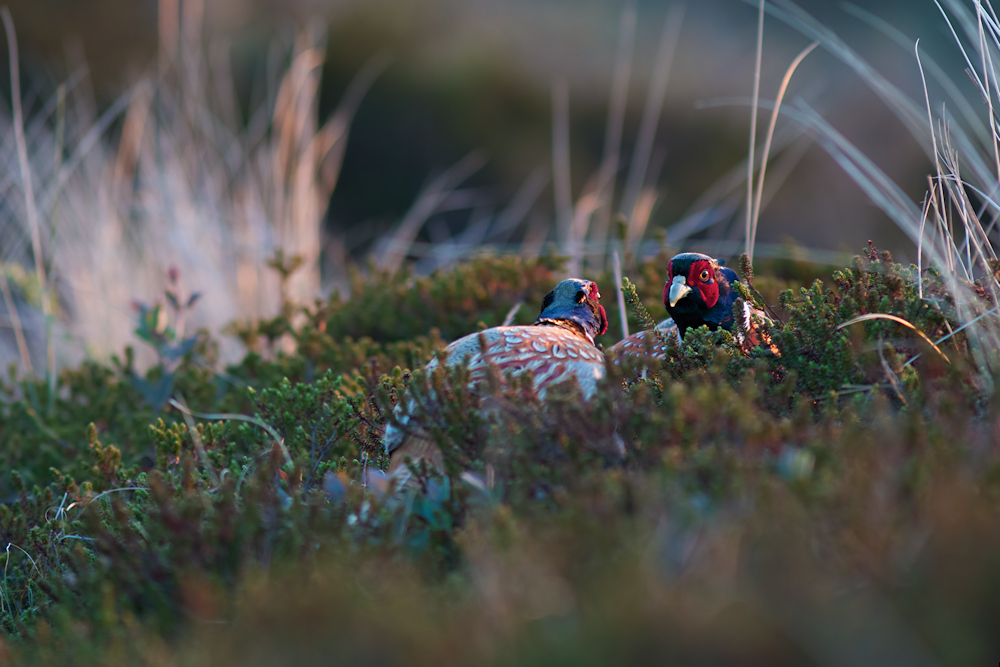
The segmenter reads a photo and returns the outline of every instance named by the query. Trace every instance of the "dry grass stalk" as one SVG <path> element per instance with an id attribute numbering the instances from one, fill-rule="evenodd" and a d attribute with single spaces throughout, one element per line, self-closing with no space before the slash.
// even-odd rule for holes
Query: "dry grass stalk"
<path id="1" fill-rule="evenodd" d="M 421 229 L 431 216 L 437 213 L 449 195 L 453 193 L 459 185 L 482 167 L 484 163 L 483 157 L 477 153 L 471 153 L 434 179 L 428 184 L 393 232 L 375 251 L 377 268 L 391 274 L 396 272 L 410 253 L 410 249 Z"/>
<path id="2" fill-rule="evenodd" d="M 21 178 L 21 185 L 25 203 L 25 209 L 30 236 L 35 273 L 41 295 L 41 303 L 46 322 L 51 322 L 51 302 L 49 297 L 39 221 L 31 169 L 29 165 L 21 94 L 19 55 L 15 29 L 8 7 L 0 10 L 7 38 L 10 64 L 14 135 Z M 32 368 L 19 318 L 9 294 L 9 286 L 4 275 L 3 283 L 4 295 L 15 329 L 24 371 L 30 373 Z M 52 370 L 51 365 L 49 371 L 51 376 Z"/>
<path id="3" fill-rule="evenodd" d="M 628 221 L 626 248 L 631 249 L 643 236 L 656 199 L 655 191 L 647 187 L 647 176 L 658 123 L 661 115 L 671 69 L 684 17 L 684 6 L 674 5 L 668 13 L 661 36 L 649 91 L 639 128 L 634 151 L 622 199 L 622 209 Z"/>
<path id="4" fill-rule="evenodd" d="M 850 67 L 892 108 L 933 160 L 935 170 L 924 206 L 917 207 L 876 165 L 806 105 L 799 103 L 793 115 L 816 133 L 820 143 L 871 198 L 919 247 L 921 267 L 935 265 L 954 301 L 961 327 L 977 321 L 978 325 L 965 330 L 979 371 L 979 389 L 989 394 L 993 389 L 993 375 L 1000 370 L 1000 331 L 994 322 L 988 326 L 982 319 L 982 296 L 970 282 L 979 281 L 980 288 L 993 302 L 1000 294 L 1000 287 L 990 265 L 996 260 L 995 241 L 982 223 L 983 214 L 988 210 L 997 216 L 997 148 L 1000 132 L 993 118 L 984 123 L 971 123 L 969 130 L 955 121 L 944 106 L 936 119 L 918 45 L 913 47 L 922 76 L 924 102 L 922 106 L 884 78 L 831 31 L 788 0 L 774 0 L 773 14 L 816 40 Z M 993 107 L 993 97 L 998 95 L 993 61 L 1000 46 L 1000 25 L 989 2 L 977 2 L 972 10 L 956 0 L 937 4 L 985 104 L 987 115 Z M 985 206 L 978 211 L 968 198 L 971 190 L 983 198 Z M 989 126 L 985 137 L 976 132 L 979 126 Z"/>
<path id="5" fill-rule="evenodd" d="M 622 11 L 619 33 L 617 58 L 613 75 L 608 115 L 605 131 L 603 155 L 598 171 L 595 193 L 597 199 L 593 212 L 594 217 L 589 230 L 591 238 L 598 243 L 606 243 L 610 224 L 616 179 L 620 163 L 621 146 L 634 49 L 637 14 L 634 3 L 630 0 Z M 602 257 L 596 269 L 604 269 L 606 259 Z"/>
<path id="6" fill-rule="evenodd" d="M 99 116 L 78 75 L 68 81 L 51 103 L 22 112 L 15 82 L 13 116 L 0 115 L 0 164 L 19 164 L 27 196 L 23 200 L 7 197 L 8 208 L 0 216 L 5 262 L 32 267 L 42 298 L 41 306 L 51 327 L 51 305 L 58 301 L 67 307 L 57 325 L 74 343 L 50 349 L 47 367 L 55 369 L 57 357 L 70 363 L 86 355 L 105 356 L 133 342 L 131 301 L 150 301 L 163 293 L 167 269 L 176 268 L 187 285 L 205 290 L 205 303 L 192 314 L 191 326 L 219 330 L 234 319 L 269 316 L 279 309 L 278 277 L 265 264 L 278 247 L 306 257 L 306 267 L 292 278 L 290 297 L 309 302 L 320 293 L 319 254 L 323 241 L 321 230 L 327 202 L 338 178 L 351 120 L 367 89 L 386 63 L 384 56 L 377 57 L 358 74 L 332 118 L 322 124 L 318 116 L 318 93 L 323 44 L 319 30 L 305 30 L 289 48 L 288 71 L 277 70 L 270 100 L 245 123 L 239 118 L 224 48 L 215 48 L 211 65 L 201 43 L 202 4 L 161 1 L 159 75 L 145 76 Z M 40 333 L 26 330 L 19 336 L 27 341 L 44 339 Z M 122 118 L 118 137 L 108 131 Z M 57 111 L 55 132 L 48 119 Z M 223 357 L 239 353 L 236 344 Z M 23 367 L 25 346 L 18 345 Z M 36 194 L 30 183 L 44 184 Z M 24 328 L 33 320 L 22 317 Z"/>
<path id="7" fill-rule="evenodd" d="M 756 148 L 757 114 L 759 99 L 762 62 L 764 27 L 765 0 L 760 0 L 758 19 L 757 44 L 752 99 L 751 118 L 746 185 L 747 189 L 746 198 L 746 228 L 745 232 L 746 246 L 746 252 L 752 263 L 753 253 L 752 240 L 753 181 L 754 165 L 754 157 Z"/>
<path id="8" fill-rule="evenodd" d="M 570 167 L 569 101 L 568 87 L 565 80 L 554 82 L 552 90 L 553 138 L 552 143 L 554 188 L 557 241 L 562 247 L 568 243 L 573 217 L 573 210 Z"/>
<path id="9" fill-rule="evenodd" d="M 748 246 L 749 250 L 748 256 L 752 264 L 757 229 L 763 195 L 767 163 L 778 117 L 787 88 L 792 76 L 802 60 L 818 46 L 818 42 L 814 42 L 797 56 L 787 70 L 781 83 L 769 124 L 763 148 L 763 152 L 756 190 L 756 195 L 752 201 L 752 211 Z"/>

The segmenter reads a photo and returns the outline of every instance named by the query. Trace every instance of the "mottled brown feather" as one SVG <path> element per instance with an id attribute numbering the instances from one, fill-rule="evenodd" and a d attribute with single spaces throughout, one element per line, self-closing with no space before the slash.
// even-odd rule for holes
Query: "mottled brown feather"
<path id="1" fill-rule="evenodd" d="M 496 327 L 458 339 L 446 347 L 442 358 L 446 368 L 464 364 L 469 372 L 469 386 L 474 387 L 484 381 L 491 366 L 497 371 L 501 384 L 505 384 L 507 376 L 529 374 L 540 399 L 544 400 L 547 388 L 557 383 L 571 379 L 577 381 L 585 400 L 596 394 L 598 381 L 605 376 L 605 357 L 597 347 L 574 326 L 564 326 L 560 323 L 539 325 Z M 407 427 L 411 408 L 401 404 L 396 407 L 396 416 L 401 426 L 390 425 L 386 427 L 385 446 L 390 455 L 390 476 L 397 480 L 397 487 L 405 488 L 412 483 L 403 463 L 408 455 L 414 461 L 423 460 L 436 469 L 443 469 L 441 453 L 435 444 L 413 426 Z M 433 372 L 441 362 L 436 358 L 426 365 L 427 373 Z"/>

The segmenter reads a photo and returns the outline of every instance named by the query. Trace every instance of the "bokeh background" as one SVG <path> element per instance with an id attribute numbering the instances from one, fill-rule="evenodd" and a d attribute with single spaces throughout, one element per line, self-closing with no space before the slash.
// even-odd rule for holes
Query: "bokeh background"
<path id="1" fill-rule="evenodd" d="M 170 117 L 161 127 L 196 127 L 187 139 L 197 148 L 207 120 L 183 111 L 188 98 L 236 135 L 248 136 L 261 108 L 272 123 L 258 135 L 280 136 L 274 111 L 278 82 L 307 42 L 322 57 L 305 113 L 318 128 L 350 99 L 349 129 L 319 163 L 308 214 L 311 231 L 290 241 L 268 193 L 261 194 L 265 233 L 229 238 L 233 207 L 206 206 L 205 194 L 190 197 L 188 223 L 149 211 L 150 190 L 173 207 L 181 196 L 141 175 L 161 167 L 135 167 L 135 199 L 122 204 L 118 188 L 100 205 L 115 208 L 116 233 L 92 247 L 109 214 L 102 208 L 75 207 L 88 222 L 60 223 L 58 236 L 91 259 L 87 269 L 61 258 L 56 240 L 44 251 L 57 288 L 66 354 L 108 354 L 130 340 L 133 300 L 152 301 L 162 292 L 169 267 L 178 267 L 188 289 L 203 291 L 207 304 L 191 313 L 195 324 L 219 328 L 231 319 L 274 313 L 278 291 L 264 264 L 277 248 L 308 253 L 304 278 L 292 286 L 302 300 L 350 289 L 350 269 L 414 267 L 424 273 L 480 251 L 533 253 L 562 251 L 585 198 L 610 163 L 611 182 L 585 223 L 586 246 L 572 269 L 599 271 L 610 264 L 610 250 L 651 254 L 662 244 L 732 257 L 743 248 L 745 180 L 758 8 L 740 0 L 703 0 L 681 3 L 562 0 L 18 0 L 9 6 L 19 39 L 25 115 L 53 134 L 59 126 L 52 99 L 68 81 L 67 109 L 88 108 L 107 155 L 90 173 L 120 169 L 132 98 L 122 99 L 142 85 L 153 85 L 151 116 Z M 872 240 L 904 262 L 915 260 L 915 247 L 793 119 L 779 120 L 759 226 L 757 257 L 792 253 L 822 263 L 838 263 Z M 825 0 L 799 3 L 889 80 L 916 99 L 924 97 L 912 43 L 916 39 L 974 104 L 979 103 L 945 23 L 931 0 L 868 0 L 859 6 Z M 931 170 L 926 151 L 860 77 L 821 47 L 806 58 L 791 81 L 785 104 L 809 103 L 919 203 Z M 810 40 L 769 15 L 765 26 L 760 98 L 773 101 L 786 68 Z M 211 160 L 181 148 L 179 176 L 209 182 L 220 169 L 259 160 L 252 141 L 242 141 L 243 150 Z M 674 47 L 662 108 L 653 105 L 655 134 L 641 128 L 665 40 Z M 150 166 L 166 145 L 182 145 L 177 133 L 140 122 L 139 143 L 151 141 Z M 134 242 L 147 246 L 137 259 L 121 259 L 131 230 L 154 219 L 163 230 Z M 4 243 L 5 261 L 32 271 L 33 256 L 26 240 Z M 645 218 L 629 228 L 630 243 L 616 245 L 619 213 L 629 219 L 636 200 Z M 253 246 L 240 261 L 202 252 L 212 243 L 222 248 Z M 8 240 L 27 226 L 17 206 L 8 206 Z M 10 77 L 5 49 L 0 88 L 9 108 Z M 631 169 L 635 155 L 645 156 L 645 177 L 634 184 Z M 29 284 L 24 290 L 25 322 L 32 321 Z M 880 20 L 904 38 L 898 45 L 879 26 Z M 761 142 L 770 111 L 763 110 L 758 124 Z M 4 167 L 18 180 L 13 150 Z M 302 196 L 302 189 L 287 187 L 288 202 Z M 99 176 L 82 191 L 102 192 Z M 242 191 L 266 191 L 251 178 Z M 227 103 L 215 100 L 224 78 Z M 53 147 L 29 140 L 47 157 Z M 177 113 L 161 112 L 169 96 Z M 566 154 L 568 170 L 553 167 Z M 232 178 L 219 190 L 233 195 Z M 2 196 L 22 198 L 16 186 Z M 76 241 L 65 229 L 83 229 Z M 88 127 L 80 111 L 76 126 Z"/>

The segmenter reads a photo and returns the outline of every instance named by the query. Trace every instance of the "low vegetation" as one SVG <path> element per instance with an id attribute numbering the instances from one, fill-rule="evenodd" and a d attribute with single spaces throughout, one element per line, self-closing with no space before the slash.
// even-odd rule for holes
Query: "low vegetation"
<path id="1" fill-rule="evenodd" d="M 917 247 L 917 266 L 902 266 L 870 244 L 844 269 L 797 262 L 741 259 L 741 295 L 774 318 L 760 332 L 774 347 L 744 349 L 738 332 L 691 330 L 661 364 L 612 364 L 595 398 L 586 403 L 572 384 L 552 388 L 543 404 L 525 381 L 467 389 L 465 369 L 420 370 L 448 340 L 504 322 L 531 323 L 544 294 L 573 267 L 602 266 L 616 248 L 628 279 L 574 270 L 602 285 L 611 326 L 604 346 L 659 319 L 669 251 L 646 233 L 656 185 L 643 183 L 650 155 L 635 147 L 624 202 L 615 198 L 618 148 L 572 204 L 567 154 L 553 146 L 559 225 L 537 227 L 527 209 L 545 186 L 534 176 L 509 209 L 483 219 L 477 236 L 455 235 L 424 256 L 415 241 L 481 163 L 472 155 L 430 181 L 407 216 L 364 254 L 342 237 L 324 242 L 324 216 L 358 102 L 384 66 L 377 59 L 360 72 L 331 120 L 319 122 L 320 37 L 307 30 L 282 52 L 247 123 L 238 119 L 224 68 L 204 77 L 196 21 L 182 21 L 183 59 L 164 54 L 159 70 L 98 116 L 66 85 L 41 112 L 22 102 L 12 19 L 2 11 L 12 68 L 12 116 L 0 116 L 0 153 L 14 166 L 0 285 L 21 362 L 0 385 L 0 665 L 573 664 L 790 665 L 813 664 L 982 665 L 997 659 L 1000 606 L 1000 341 L 995 224 L 997 134 L 989 101 L 979 119 L 941 67 L 916 48 L 925 99 L 914 99 L 877 73 L 838 37 L 788 0 L 758 4 L 814 41 L 791 65 L 771 110 L 776 124 L 786 83 L 817 44 L 855 72 L 911 130 L 935 166 L 922 209 L 802 98 L 786 106 L 788 120 L 809 133 Z M 444 475 L 417 469 L 418 494 L 401 498 L 387 494 L 382 436 L 395 404 L 429 385 L 441 399 L 414 408 L 443 452 Z M 989 2 L 939 4 L 966 59 L 976 99 L 993 100 L 1000 30 Z M 774 123 L 759 151 L 750 149 L 745 250 L 752 256 Z M 164 283 L 169 287 L 159 303 L 135 303 L 135 338 L 121 326 L 123 303 Z M 681 23 L 672 12 L 660 48 L 664 76 Z M 671 241 L 696 250 L 691 226 L 677 224 Z M 568 131 L 568 110 L 554 111 L 555 136 Z M 94 348 L 65 355 L 62 335 Z M 870 17 L 870 24 L 911 49 L 913 43 Z M 728 217 L 708 236 L 733 241 Z M 630 311 L 619 314 L 615 288 L 620 281 Z M 623 13 L 623 45 L 638 16 Z M 322 289 L 351 296 L 304 301 Z M 566 106 L 565 89 L 555 88 L 553 106 Z M 628 81 L 614 87 L 624 109 Z"/>
<path id="2" fill-rule="evenodd" d="M 0 661 L 31 665 L 455 664 L 645 664 L 651 653 L 686 664 L 870 664 L 889 656 L 901 664 L 984 664 L 1000 650 L 993 628 L 1000 598 L 1000 468 L 998 401 L 977 388 L 979 374 L 946 300 L 918 296 L 912 269 L 870 249 L 827 281 L 778 292 L 779 277 L 755 277 L 754 290 L 778 307 L 771 335 L 780 352 L 739 350 L 729 334 L 694 330 L 663 366 L 639 380 L 635 369 L 612 366 L 602 392 L 586 405 L 571 385 L 550 394 L 544 409 L 527 386 L 466 391 L 460 371 L 430 378 L 449 399 L 433 417 L 449 474 L 424 477 L 423 493 L 403 505 L 384 496 L 382 428 L 402 390 L 423 378 L 418 369 L 445 340 L 505 320 L 527 323 L 563 267 L 556 259 L 484 258 L 429 277 L 357 277 L 351 299 L 286 306 L 273 320 L 233 326 L 250 351 L 239 364 L 214 372 L 215 342 L 205 333 L 178 341 L 172 326 L 187 300 L 175 297 L 145 308 L 138 334 L 155 348 L 161 362 L 144 374 L 135 369 L 130 350 L 111 362 L 63 370 L 52 398 L 45 382 L 9 380 L 0 410 L 4 460 L 0 616 L 4 632 Z M 661 310 L 665 254 L 632 271 L 632 324 Z M 610 320 L 617 323 L 611 277 L 603 276 Z M 873 313 L 896 315 L 913 326 L 886 319 L 851 320 Z M 482 417 L 475 407 L 487 396 L 499 408 Z"/>

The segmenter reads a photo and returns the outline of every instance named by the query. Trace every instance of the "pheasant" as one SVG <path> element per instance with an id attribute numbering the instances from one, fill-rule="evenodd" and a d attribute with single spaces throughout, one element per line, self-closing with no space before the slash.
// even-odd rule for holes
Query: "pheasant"
<path id="1" fill-rule="evenodd" d="M 739 280 L 736 272 L 707 255 L 699 253 L 681 253 L 672 258 L 668 264 L 668 277 L 663 292 L 663 301 L 670 318 L 660 323 L 657 328 L 681 340 L 688 329 L 706 325 L 712 330 L 722 329 L 734 331 L 733 306 L 740 294 L 730 286 Z M 642 331 L 622 340 L 609 350 L 609 354 L 624 357 L 644 358 L 651 354 L 655 358 L 665 358 L 666 345 L 655 337 L 650 348 L 647 339 L 651 332 Z M 769 323 L 769 318 L 761 311 L 744 302 L 744 329 L 750 333 L 745 342 L 737 331 L 737 337 L 742 346 L 751 347 L 763 344 L 768 345 L 775 354 L 779 353 L 768 337 L 754 322 L 754 317 Z"/>
<path id="2" fill-rule="evenodd" d="M 502 381 L 508 375 L 531 374 L 533 386 L 543 401 L 548 386 L 572 378 L 579 384 L 583 397 L 589 400 L 596 391 L 598 381 L 605 376 L 604 355 L 594 342 L 595 337 L 606 332 L 608 325 L 605 309 L 600 304 L 600 294 L 596 282 L 569 278 L 559 283 L 543 299 L 541 311 L 534 325 L 495 327 L 460 338 L 447 346 L 442 357 L 446 368 L 464 364 L 469 372 L 469 386 L 474 387 L 484 380 L 490 366 L 498 370 Z M 396 489 L 403 488 L 410 477 L 409 460 L 415 463 L 423 461 L 436 470 L 443 470 L 442 456 L 438 447 L 419 427 L 409 424 L 414 405 L 411 398 L 405 409 L 400 401 L 394 412 L 398 425 L 387 425 L 383 444 L 390 457 L 389 476 Z M 425 365 L 425 372 L 430 373 L 440 365 L 437 358 Z"/>
<path id="3" fill-rule="evenodd" d="M 616 364 L 620 363 L 622 358 L 629 358 L 644 359 L 650 357 L 657 359 L 662 359 L 666 357 L 669 339 L 674 339 L 679 344 L 681 340 L 677 325 L 671 317 L 659 322 L 655 329 L 661 332 L 658 336 L 653 330 L 637 332 L 618 342 L 607 351 L 608 356 L 614 359 Z"/>

